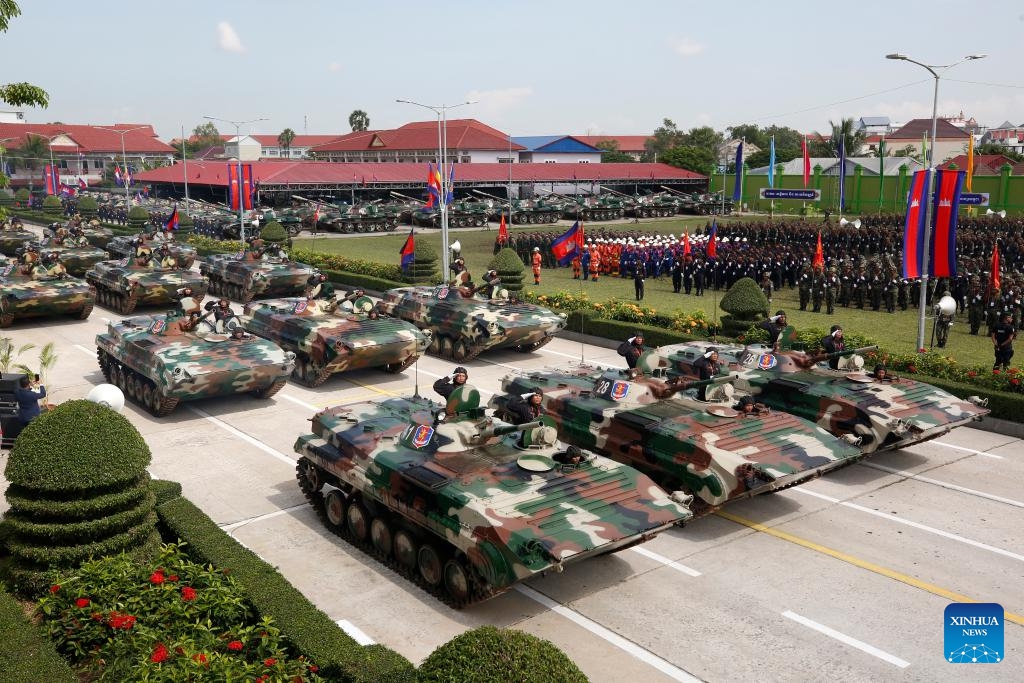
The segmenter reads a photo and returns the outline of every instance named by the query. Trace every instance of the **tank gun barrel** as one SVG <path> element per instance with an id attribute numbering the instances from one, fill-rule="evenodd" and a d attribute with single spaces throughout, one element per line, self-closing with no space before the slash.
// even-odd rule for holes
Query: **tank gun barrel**
<path id="1" fill-rule="evenodd" d="M 541 420 L 534 421 L 518 425 L 494 425 L 483 428 L 474 437 L 478 439 L 484 439 L 516 433 L 543 426 L 544 422 Z"/>
<path id="2" fill-rule="evenodd" d="M 879 349 L 877 345 L 868 346 L 852 349 L 847 349 L 830 353 L 823 353 L 812 356 L 812 362 L 818 362 L 850 355 Z"/>
<path id="3" fill-rule="evenodd" d="M 632 199 L 632 197 L 628 195 L 608 187 L 603 185 L 599 185 L 600 188 L 609 193 L 623 198 Z"/>
<path id="4" fill-rule="evenodd" d="M 491 194 L 478 190 L 472 190 L 473 193 L 482 196 L 499 201 L 507 203 L 507 200 Z"/>
<path id="5" fill-rule="evenodd" d="M 688 381 L 683 378 L 677 383 L 679 389 L 685 389 L 705 387 L 729 382 L 734 380 L 739 376 L 734 373 L 727 373 L 727 374 L 715 376 L 706 380 L 696 380 Z"/>
<path id="6" fill-rule="evenodd" d="M 361 296 L 362 296 L 366 293 L 361 289 L 355 289 L 350 292 L 344 297 L 339 302 L 347 302 L 353 301 Z"/>
<path id="7" fill-rule="evenodd" d="M 419 201 L 408 196 L 395 191 L 390 191 L 389 194 L 393 197 L 408 201 Z"/>
<path id="8" fill-rule="evenodd" d="M 662 185 L 658 186 L 664 190 L 674 195 L 679 196 L 688 196 L 687 194 L 669 187 Z"/>

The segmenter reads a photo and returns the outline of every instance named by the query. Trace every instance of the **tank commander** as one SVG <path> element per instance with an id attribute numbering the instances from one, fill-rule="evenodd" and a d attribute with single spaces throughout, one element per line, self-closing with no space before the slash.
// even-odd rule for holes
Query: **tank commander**
<path id="1" fill-rule="evenodd" d="M 625 358 L 628 368 L 632 371 L 636 370 L 638 360 L 643 353 L 644 341 L 643 333 L 638 331 L 635 335 L 618 346 L 617 353 Z"/>
<path id="2" fill-rule="evenodd" d="M 439 378 L 433 385 L 434 391 L 447 400 L 454 391 L 459 387 L 466 384 L 468 377 L 468 372 L 465 367 L 459 366 L 454 369 L 452 375 Z"/>
<path id="3" fill-rule="evenodd" d="M 716 348 L 710 347 L 704 353 L 704 354 L 693 363 L 693 369 L 697 374 L 698 381 L 702 381 L 711 379 L 717 375 L 719 370 L 718 360 L 719 356 Z M 707 401 L 707 395 L 708 385 L 703 385 L 698 388 L 697 394 L 697 398 L 702 401 Z"/>
<path id="4" fill-rule="evenodd" d="M 782 332 L 787 326 L 787 317 L 785 311 L 779 310 L 775 315 L 759 323 L 757 327 L 768 332 L 769 338 L 768 345 L 774 348 L 778 349 L 778 342 Z"/>
<path id="5" fill-rule="evenodd" d="M 510 415 L 512 423 L 518 425 L 532 422 L 544 414 L 543 404 L 543 392 L 539 387 L 530 392 L 523 394 L 509 394 L 506 406 L 506 411 Z"/>

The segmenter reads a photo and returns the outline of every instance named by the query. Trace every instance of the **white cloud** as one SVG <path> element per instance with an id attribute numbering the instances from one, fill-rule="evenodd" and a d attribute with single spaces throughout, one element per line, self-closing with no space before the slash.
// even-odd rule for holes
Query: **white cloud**
<path id="1" fill-rule="evenodd" d="M 673 42 L 673 50 L 679 55 L 685 58 L 696 56 L 704 51 L 705 46 L 688 38 L 682 38 Z"/>
<path id="2" fill-rule="evenodd" d="M 342 65 L 338 62 L 331 62 L 328 66 L 328 70 L 332 72 L 338 72 L 342 70 Z"/>
<path id="3" fill-rule="evenodd" d="M 533 95 L 533 87 L 525 86 L 491 90 L 473 90 L 467 93 L 466 99 L 477 103 L 464 108 L 471 110 L 472 113 L 464 113 L 457 110 L 453 113 L 449 113 L 448 118 L 462 118 L 469 117 L 484 121 L 495 118 L 528 100 Z"/>
<path id="4" fill-rule="evenodd" d="M 245 52 L 245 48 L 242 44 L 240 39 L 234 28 L 227 21 L 222 21 L 217 24 L 218 44 L 221 49 L 227 52 L 241 53 Z"/>

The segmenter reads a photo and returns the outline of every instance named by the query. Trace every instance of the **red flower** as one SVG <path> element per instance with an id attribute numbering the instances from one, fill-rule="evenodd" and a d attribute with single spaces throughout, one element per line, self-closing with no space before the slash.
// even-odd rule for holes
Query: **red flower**
<path id="1" fill-rule="evenodd" d="M 50 587 L 50 590 L 51 594 L 56 594 L 60 589 L 60 585 L 55 584 Z"/>
<path id="2" fill-rule="evenodd" d="M 198 653 L 193 656 L 193 660 L 200 664 L 206 664 L 208 660 L 207 661 L 207 656 L 203 653 Z"/>
<path id="3" fill-rule="evenodd" d="M 93 612 L 91 615 L 92 620 L 96 621 L 100 621 L 103 619 L 103 615 L 101 613 L 97 612 Z"/>
<path id="4" fill-rule="evenodd" d="M 76 607 L 80 608 L 84 608 L 90 604 L 89 600 L 85 598 L 78 598 L 75 603 Z"/>
<path id="5" fill-rule="evenodd" d="M 967 374 L 968 377 L 973 378 L 977 376 L 977 373 L 974 371 L 969 371 Z"/>
<path id="6" fill-rule="evenodd" d="M 157 571 L 151 575 L 149 580 L 152 584 L 157 585 L 164 583 L 165 579 L 164 575 L 161 572 Z"/>
<path id="7" fill-rule="evenodd" d="M 151 662 L 156 663 L 160 663 L 166 660 L 169 654 L 167 648 L 162 643 L 158 643 L 150 658 Z"/>
<path id="8" fill-rule="evenodd" d="M 318 665 L 312 664 L 309 667 L 309 671 L 315 673 L 319 671 Z"/>
<path id="9" fill-rule="evenodd" d="M 182 587 L 182 599 L 187 602 L 192 601 L 196 599 L 196 592 L 193 588 L 189 586 Z"/>
<path id="10" fill-rule="evenodd" d="M 264 665 L 268 667 L 274 666 L 276 664 L 276 660 L 273 658 L 268 658 L 264 660 Z"/>
<path id="11" fill-rule="evenodd" d="M 130 630 L 134 625 L 136 621 L 136 617 L 129 615 L 121 615 L 115 611 L 110 613 L 109 620 L 109 624 L 113 629 Z"/>
<path id="12" fill-rule="evenodd" d="M 993 369 L 993 375 L 1000 375 L 1001 373 L 1002 372 L 998 369 Z"/>
<path id="13" fill-rule="evenodd" d="M 1011 384 L 1015 386 L 1019 385 L 1020 384 L 1020 380 L 1016 378 L 1012 378 L 1010 381 Z"/>
<path id="14" fill-rule="evenodd" d="M 167 579 L 168 581 L 173 582 L 177 582 L 180 578 L 176 575 L 170 575 Z"/>
<path id="15" fill-rule="evenodd" d="M 234 651 L 240 651 L 244 648 L 242 642 L 236 640 L 230 642 L 227 646 L 229 650 Z"/>

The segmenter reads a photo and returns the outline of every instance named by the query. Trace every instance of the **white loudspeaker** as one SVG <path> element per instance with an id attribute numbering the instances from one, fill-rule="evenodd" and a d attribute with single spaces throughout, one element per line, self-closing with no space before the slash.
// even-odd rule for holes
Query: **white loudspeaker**
<path id="1" fill-rule="evenodd" d="M 955 313 L 956 309 L 956 300 L 949 296 L 943 296 L 938 303 L 937 306 L 940 312 L 946 315 L 951 315 Z"/>
<path id="2" fill-rule="evenodd" d="M 734 393 L 734 389 L 731 383 L 723 383 L 708 388 L 706 394 L 708 402 L 724 402 L 731 401 Z"/>
<path id="3" fill-rule="evenodd" d="M 845 218 L 841 218 L 839 222 L 840 226 L 844 227 L 850 223 Z"/>
<path id="4" fill-rule="evenodd" d="M 860 228 L 862 224 L 861 220 L 858 218 L 853 221 L 853 224 L 856 229 Z"/>
<path id="5" fill-rule="evenodd" d="M 123 392 L 117 386 L 110 384 L 101 384 L 91 389 L 87 396 L 86 400 L 105 406 L 119 413 L 121 412 L 124 406 L 125 400 Z"/>
<path id="6" fill-rule="evenodd" d="M 450 249 L 453 253 L 457 254 L 461 253 L 461 244 L 459 240 L 457 240 L 450 244 Z"/>

